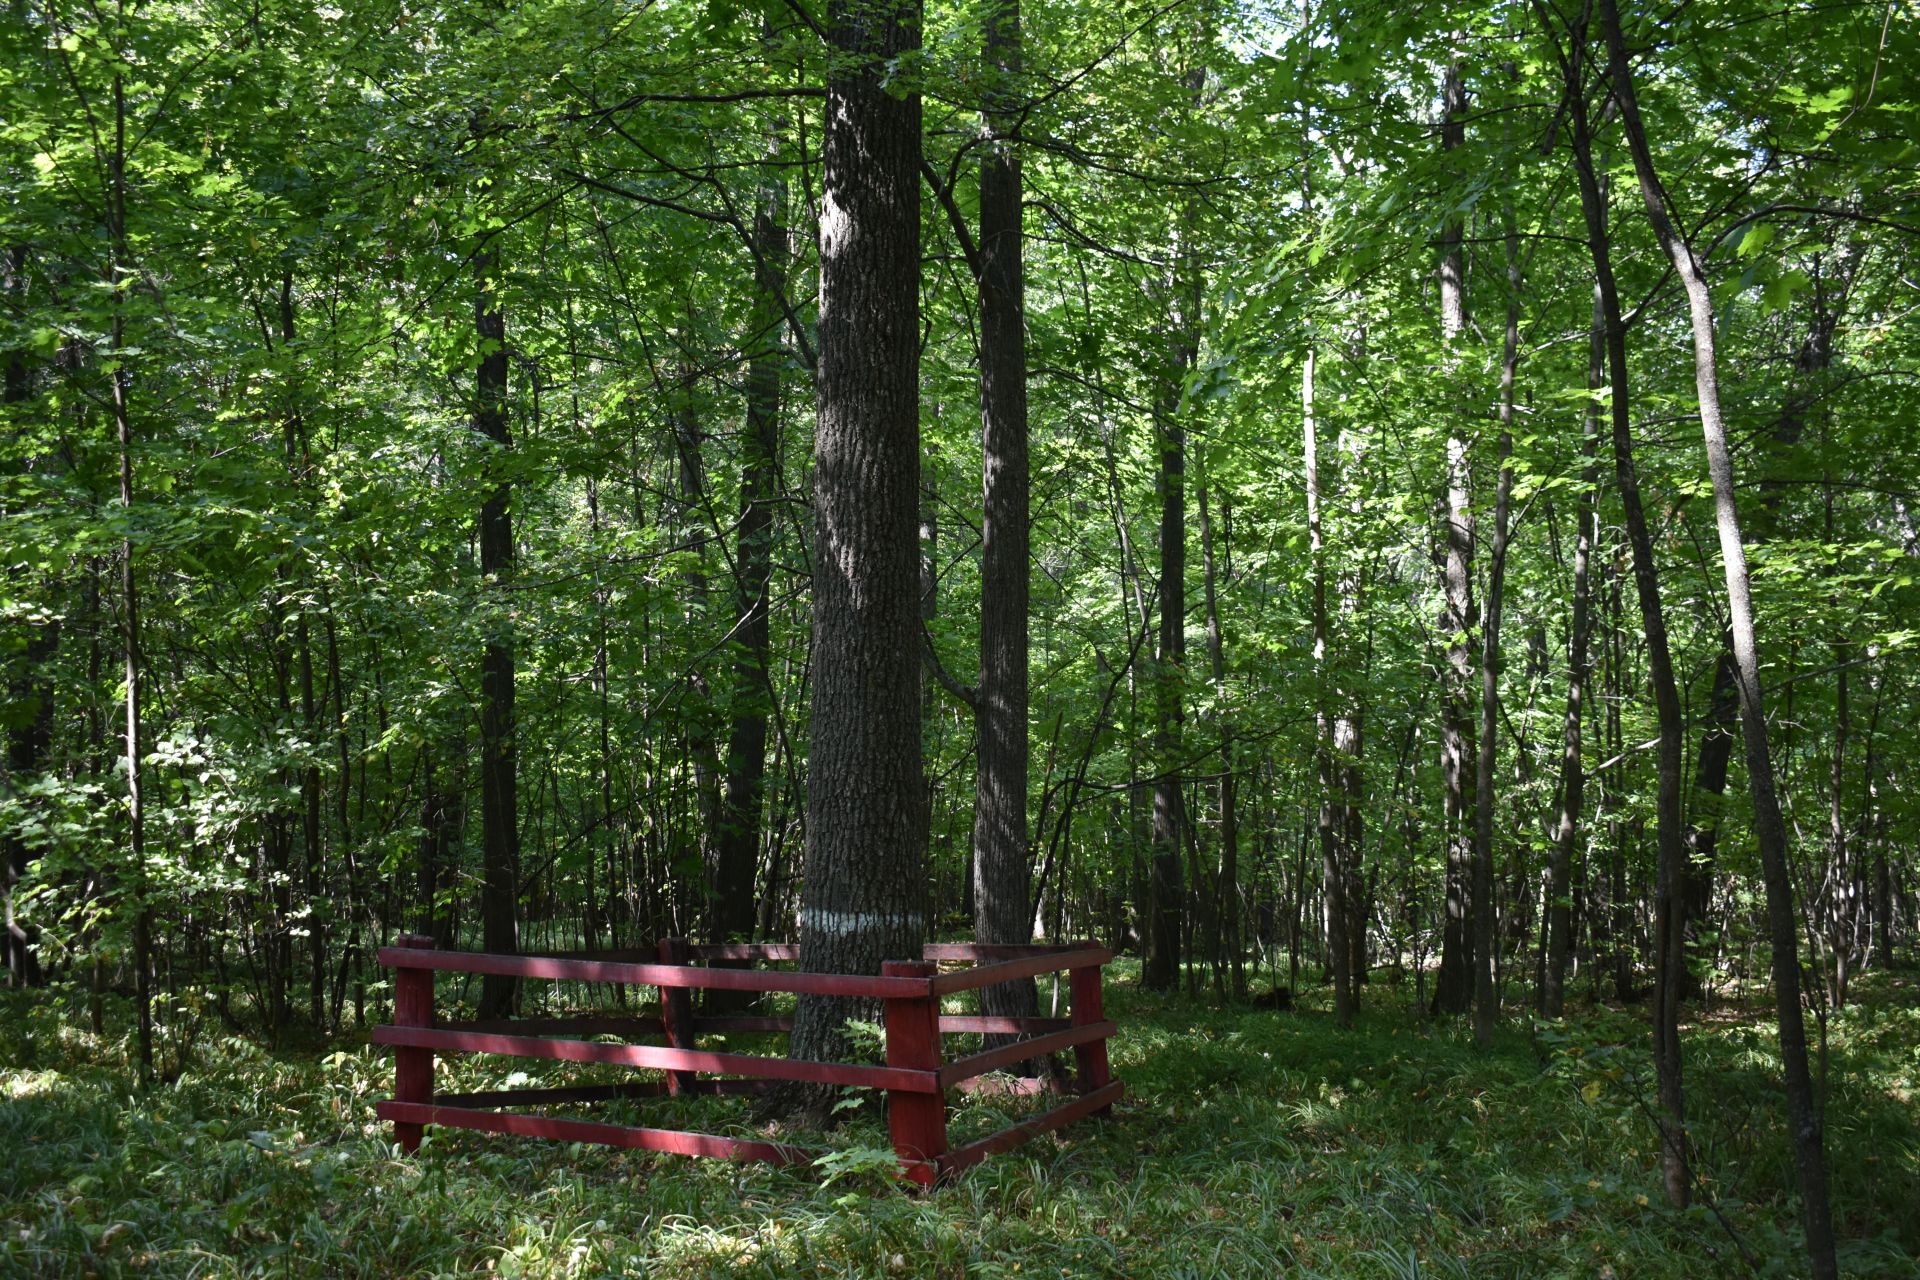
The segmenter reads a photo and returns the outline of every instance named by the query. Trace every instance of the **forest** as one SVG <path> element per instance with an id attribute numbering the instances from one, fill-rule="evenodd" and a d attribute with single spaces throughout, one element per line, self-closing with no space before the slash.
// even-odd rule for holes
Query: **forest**
<path id="1" fill-rule="evenodd" d="M 1920 1276 L 1920 574 L 1920 9 L 1902 0 L 402 0 L 13 0 L 0 15 L 0 863 L 7 978 L 0 1011 L 0 1275 Z M 935 943 L 1102 945 L 1119 1105 L 921 1194 L 897 1184 L 877 1102 L 798 1086 L 750 1103 L 681 1095 L 614 1111 L 825 1144 L 811 1166 L 769 1168 L 434 1128 L 416 1156 L 373 1113 L 395 1087 L 396 977 L 380 950 L 413 935 L 447 951 L 652 958 L 663 941 L 796 944 L 802 971 L 871 976 Z M 708 1040 L 803 1060 L 874 1060 L 878 1000 L 702 994 L 703 1012 L 764 1027 Z M 490 1021 L 630 1012 L 652 988 L 443 973 L 439 1007 Z M 572 1086 L 636 1073 L 446 1056 L 442 1084 Z M 994 985 L 945 1012 L 985 1029 L 1061 1012 L 1045 978 Z M 1018 1120 L 1032 1102 L 1017 1089 L 955 1100 L 955 1132 Z"/>

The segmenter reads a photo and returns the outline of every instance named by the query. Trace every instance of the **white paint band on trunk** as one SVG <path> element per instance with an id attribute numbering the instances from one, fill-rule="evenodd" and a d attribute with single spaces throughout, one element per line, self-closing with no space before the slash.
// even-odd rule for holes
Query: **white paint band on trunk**
<path id="1" fill-rule="evenodd" d="M 800 912 L 801 928 L 806 932 L 817 932 L 840 936 L 897 929 L 921 930 L 925 919 L 919 912 L 899 915 L 873 912 L 846 912 L 807 908 Z"/>

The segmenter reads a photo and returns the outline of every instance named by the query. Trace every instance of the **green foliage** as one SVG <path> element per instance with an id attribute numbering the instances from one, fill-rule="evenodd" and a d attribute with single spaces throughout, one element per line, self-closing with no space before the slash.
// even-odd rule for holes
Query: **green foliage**
<path id="1" fill-rule="evenodd" d="M 1123 1029 L 1114 1061 L 1130 1092 L 1115 1114 L 994 1158 L 929 1197 L 911 1196 L 884 1177 L 885 1128 L 868 1118 L 835 1135 L 786 1135 L 830 1148 L 816 1166 L 789 1171 L 432 1129 L 419 1159 L 397 1158 L 370 1107 L 391 1085 L 387 1055 L 368 1047 L 273 1057 L 240 1040 L 204 1041 L 175 1083 L 142 1097 L 125 1092 L 122 1041 L 77 1032 L 61 1010 L 8 997 L 7 1015 L 25 1029 L 0 1072 L 0 1139 L 14 1155 L 0 1174 L 0 1268 L 32 1275 L 509 1275 L 1234 1276 L 1276 1271 L 1326 1277 L 1743 1274 L 1742 1245 L 1765 1276 L 1796 1273 L 1795 1213 L 1779 1187 L 1789 1155 L 1772 1096 L 1773 1042 L 1762 1018 L 1726 1016 L 1689 1034 L 1699 1173 L 1715 1207 L 1674 1214 L 1662 1208 L 1640 1023 L 1604 1010 L 1584 1010 L 1566 1023 L 1505 1033 L 1489 1056 L 1450 1029 L 1423 1027 L 1383 988 L 1354 1031 L 1338 1032 L 1318 1010 L 1286 1014 L 1195 1008 L 1140 996 L 1122 984 L 1112 994 Z M 1906 1208 L 1920 1193 L 1920 1133 L 1910 1099 L 1920 1084 L 1920 1014 L 1910 985 L 1878 984 L 1831 1027 L 1829 1116 L 1836 1190 L 1848 1275 L 1911 1276 L 1920 1242 Z M 740 1101 L 635 1104 L 622 1119 L 739 1131 Z M 498 1087 L 511 1065 L 464 1058 L 440 1066 L 444 1087 Z M 558 1083 L 574 1069 L 542 1066 L 535 1084 Z"/>

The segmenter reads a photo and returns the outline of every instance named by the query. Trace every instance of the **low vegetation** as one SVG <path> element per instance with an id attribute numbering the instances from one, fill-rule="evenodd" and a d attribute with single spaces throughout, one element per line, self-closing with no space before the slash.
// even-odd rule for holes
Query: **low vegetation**
<path id="1" fill-rule="evenodd" d="M 268 1052 L 247 1039 L 202 1039 L 178 1077 L 143 1094 L 135 1088 L 126 1010 L 109 1004 L 106 1036 L 86 1033 L 84 1012 L 41 994 L 0 1007 L 14 1034 L 0 1053 L 0 1274 L 44 1276 L 726 1276 L 1105 1277 L 1272 1276 L 1408 1277 L 1796 1275 L 1803 1267 L 1771 1025 L 1763 998 L 1705 1013 L 1684 1026 L 1698 1195 L 1683 1214 L 1663 1207 L 1645 1026 L 1638 1010 L 1583 1006 L 1565 1023 L 1507 1026 L 1483 1054 L 1460 1025 L 1427 1022 L 1381 975 L 1352 1030 L 1338 1030 L 1319 991 L 1304 992 L 1297 1012 L 1193 1007 L 1139 990 L 1121 964 L 1110 1001 L 1124 1029 L 1113 1050 L 1130 1095 L 1113 1116 L 994 1159 L 932 1196 L 909 1195 L 885 1177 L 884 1120 L 860 1109 L 834 1134 L 798 1136 L 828 1152 L 818 1165 L 787 1170 L 433 1130 L 422 1160 L 399 1159 L 371 1107 L 392 1085 L 383 1052 L 355 1041 Z M 1841 1267 L 1850 1276 L 1917 1276 L 1920 1251 L 1920 990 L 1907 978 L 1877 977 L 1826 1030 L 1826 1100 Z M 743 1130 L 751 1121 L 743 1103 L 703 1101 L 636 1105 L 632 1113 Z M 519 1064 L 493 1059 L 444 1063 L 441 1081 L 504 1083 Z M 988 1127 L 989 1115 L 961 1113 L 954 1131 Z"/>

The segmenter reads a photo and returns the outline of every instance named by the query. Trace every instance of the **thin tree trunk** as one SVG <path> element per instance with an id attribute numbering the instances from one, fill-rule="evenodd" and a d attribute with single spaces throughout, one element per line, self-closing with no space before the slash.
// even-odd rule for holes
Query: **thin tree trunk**
<path id="1" fill-rule="evenodd" d="M 1756 839 L 1760 847 L 1767 898 L 1776 1003 L 1790 1121 L 1812 1274 L 1819 1280 L 1838 1275 L 1828 1194 L 1822 1120 L 1808 1067 L 1786 830 L 1776 789 L 1760 679 L 1755 617 L 1735 494 L 1735 480 L 1719 400 L 1713 301 L 1693 250 L 1669 218 L 1666 194 L 1657 175 L 1640 115 L 1623 29 L 1615 0 L 1600 0 L 1599 6 L 1612 65 L 1613 87 L 1651 225 L 1686 290 L 1694 345 L 1696 393 L 1715 502 L 1716 523 L 1724 569 Z"/>
<path id="2" fill-rule="evenodd" d="M 998 0 L 985 19 L 984 58 L 990 79 L 984 97 L 983 130 L 987 137 L 980 168 L 979 290 L 983 481 L 979 685 L 973 702 L 977 742 L 971 888 L 976 939 L 988 943 L 1029 943 L 1033 916 L 1027 806 L 1029 755 L 1029 443 L 1025 333 L 1021 159 L 1012 136 L 1019 122 L 1016 84 L 1021 71 L 1020 0 Z M 1026 1017 L 1037 1011 L 1034 984 L 1027 979 L 982 990 L 981 1007 L 988 1015 Z"/>
<path id="3" fill-rule="evenodd" d="M 1336 1024 L 1350 1027 L 1355 1011 L 1355 985 L 1352 979 L 1347 929 L 1352 913 L 1347 900 L 1348 875 L 1342 853 L 1345 831 L 1345 809 L 1336 799 L 1338 787 L 1332 702 L 1337 678 L 1329 668 L 1331 663 L 1324 519 L 1324 478 L 1321 470 L 1315 382 L 1317 352 L 1310 342 L 1302 362 L 1301 389 L 1303 432 L 1303 467 L 1311 565 L 1313 650 L 1316 689 L 1315 732 L 1316 827 L 1322 863 L 1322 908 L 1328 970 L 1332 981 Z"/>
<path id="4" fill-rule="evenodd" d="M 756 920 L 754 884 L 762 833 L 768 729 L 772 692 L 768 671 L 773 503 L 778 486 L 782 354 L 777 343 L 787 249 L 784 188 L 772 181 L 761 190 L 754 220 L 755 293 L 751 321 L 754 345 L 746 376 L 746 418 L 740 481 L 742 511 L 737 538 L 733 711 L 725 762 L 725 780 L 710 917 L 715 941 L 751 938 Z"/>
<path id="5" fill-rule="evenodd" d="M 495 478 L 479 517 L 480 566 L 490 600 L 482 658 L 480 725 L 482 815 L 482 935 L 486 952 L 511 954 L 518 951 L 519 848 L 515 698 L 516 669 L 514 640 L 506 596 L 515 568 L 510 481 Z M 479 352 L 473 428 L 487 441 L 485 473 L 497 478 L 512 444 L 507 409 L 508 360 L 493 254 L 483 250 L 475 256 L 476 324 Z M 479 1013 L 483 1018 L 510 1016 L 517 1002 L 517 981 L 511 977 L 489 974 L 483 979 Z"/>
<path id="6" fill-rule="evenodd" d="M 125 685 L 125 763 L 128 800 L 128 855 L 133 881 L 133 942 L 136 988 L 137 1052 L 141 1084 L 150 1086 L 155 1076 L 151 981 L 153 964 L 152 927 L 153 912 L 147 882 L 143 739 L 143 670 L 140 605 L 132 528 L 135 440 L 130 407 L 130 375 L 122 352 L 126 345 L 125 295 L 133 280 L 127 229 L 127 117 L 124 75 L 117 70 L 113 78 L 114 136 L 108 159 L 108 208 L 111 251 L 105 280 L 111 296 L 109 351 L 115 365 L 109 379 L 118 450 L 119 499 L 129 531 L 121 543 L 122 644 Z"/>
<path id="7" fill-rule="evenodd" d="M 1582 735 L 1583 702 L 1590 675 L 1591 573 L 1593 552 L 1598 533 L 1596 504 L 1599 475 L 1597 452 L 1603 406 L 1598 394 L 1605 385 L 1605 321 L 1596 289 L 1591 322 L 1587 384 L 1590 395 L 1584 417 L 1581 472 L 1576 511 L 1576 537 L 1568 643 L 1568 667 L 1559 809 L 1550 861 L 1544 973 L 1539 1006 L 1543 1017 L 1558 1018 L 1564 1013 L 1565 982 L 1572 950 L 1573 920 L 1571 902 L 1572 870 L 1577 853 L 1586 779 Z"/>
<path id="8" fill-rule="evenodd" d="M 1492 544 L 1490 550 L 1482 642 L 1479 748 L 1476 763 L 1473 878 L 1474 924 L 1474 1035 L 1479 1048 L 1489 1048 L 1498 1013 L 1498 997 L 1495 981 L 1496 918 L 1493 869 L 1494 775 L 1498 752 L 1500 649 L 1513 477 L 1511 462 L 1515 383 L 1519 351 L 1520 270 L 1517 233 L 1511 208 L 1504 211 L 1508 292 L 1500 386 L 1498 455 L 1499 459 Z"/>
<path id="9" fill-rule="evenodd" d="M 1471 498 L 1470 442 L 1462 430 L 1461 412 L 1454 411 L 1447 447 L 1444 589 L 1440 628 L 1446 651 L 1441 743 L 1447 852 L 1446 907 L 1441 960 L 1434 996 L 1434 1013 L 1465 1013 L 1473 1004 L 1474 930 L 1471 916 L 1484 905 L 1473 901 L 1471 890 L 1477 754 L 1471 708 L 1477 611 L 1472 590 L 1475 535 Z M 1449 218 L 1440 235 L 1439 302 L 1441 333 L 1449 387 L 1459 375 L 1453 349 L 1465 327 L 1463 231 L 1458 218 Z M 1443 91 L 1442 149 L 1449 154 L 1464 146 L 1465 89 L 1458 63 L 1448 66 Z"/>
<path id="10" fill-rule="evenodd" d="M 1612 269 L 1607 210 L 1593 161 L 1583 65 L 1587 35 L 1584 22 L 1573 31 L 1566 70 L 1577 175 L 1607 336 L 1612 437 L 1617 479 L 1628 537 L 1658 726 L 1656 833 L 1658 855 L 1654 927 L 1655 973 L 1654 1054 L 1664 1126 L 1662 1148 L 1665 1191 L 1670 1204 L 1684 1208 L 1690 1197 L 1678 1007 L 1684 956 L 1684 915 L 1680 902 L 1685 852 L 1680 803 L 1684 723 L 1672 667 L 1650 531 L 1640 493 L 1633 452 L 1625 325 Z"/>

